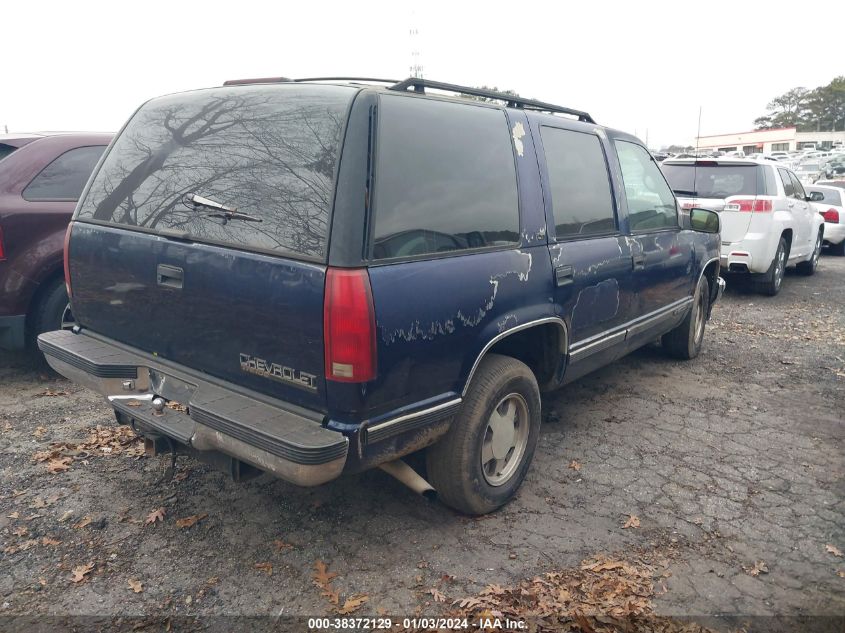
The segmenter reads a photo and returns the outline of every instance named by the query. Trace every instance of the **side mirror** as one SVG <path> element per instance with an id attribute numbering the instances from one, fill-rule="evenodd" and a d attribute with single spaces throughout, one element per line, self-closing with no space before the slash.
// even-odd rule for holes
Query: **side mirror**
<path id="1" fill-rule="evenodd" d="M 701 208 L 692 208 L 690 211 L 690 228 L 696 231 L 708 233 L 720 233 L 720 217 L 716 212 Z"/>
<path id="2" fill-rule="evenodd" d="M 815 191 L 806 196 L 806 201 L 815 202 L 823 201 L 824 197 L 823 193 Z"/>

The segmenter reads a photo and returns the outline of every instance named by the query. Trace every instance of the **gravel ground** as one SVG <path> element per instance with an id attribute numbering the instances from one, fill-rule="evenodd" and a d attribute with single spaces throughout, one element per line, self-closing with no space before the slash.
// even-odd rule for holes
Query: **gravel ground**
<path id="1" fill-rule="evenodd" d="M 330 614 L 332 604 L 313 582 L 314 564 L 322 560 L 336 576 L 331 585 L 342 598 L 366 594 L 368 601 L 358 614 L 436 613 L 455 599 L 474 594 L 490 584 L 512 585 L 546 571 L 576 568 L 581 560 L 603 553 L 640 558 L 656 552 L 667 562 L 655 583 L 654 610 L 667 616 L 845 616 L 845 451 L 845 311 L 845 258 L 824 256 L 814 278 L 788 274 L 783 292 L 773 299 L 752 294 L 733 281 L 709 324 L 702 356 L 688 363 L 665 359 L 658 346 L 646 348 L 544 399 L 545 423 L 532 470 L 516 500 L 494 515 L 473 520 L 421 499 L 380 471 L 345 478 L 316 489 L 300 489 L 266 476 L 239 484 L 186 457 L 179 457 L 175 481 L 162 483 L 165 460 L 134 455 L 131 446 L 80 451 L 56 474 L 32 457 L 59 442 L 84 443 L 92 426 L 114 427 L 113 415 L 99 396 L 55 376 L 24 355 L 0 356 L 0 569 L 0 614 L 161 616 L 187 614 L 207 615 Z M 176 519 L 208 514 L 191 527 L 178 527 Z M 163 507 L 163 520 L 146 525 L 149 514 Z M 640 526 L 623 528 L 633 514 Z M 434 587 L 447 602 L 432 601 Z"/>

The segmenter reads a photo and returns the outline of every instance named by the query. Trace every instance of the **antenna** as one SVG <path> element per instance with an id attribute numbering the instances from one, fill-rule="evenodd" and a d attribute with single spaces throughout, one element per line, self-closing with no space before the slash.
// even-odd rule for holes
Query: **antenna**
<path id="1" fill-rule="evenodd" d="M 696 140 L 695 157 L 693 165 L 694 167 L 694 175 L 692 191 L 693 191 L 696 198 L 698 197 L 696 186 L 697 174 L 697 166 L 699 155 L 699 144 L 701 125 L 702 106 L 700 104 L 699 110 L 697 131 Z"/>
<path id="2" fill-rule="evenodd" d="M 410 76 L 414 78 L 423 78 L 423 67 L 419 50 L 419 30 L 416 25 L 416 14 L 412 9 L 411 18 L 411 25 L 409 31 L 411 53 Z"/>

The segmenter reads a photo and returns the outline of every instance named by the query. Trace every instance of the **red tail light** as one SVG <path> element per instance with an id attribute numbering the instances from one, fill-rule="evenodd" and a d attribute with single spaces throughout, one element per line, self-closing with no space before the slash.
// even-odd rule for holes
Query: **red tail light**
<path id="1" fill-rule="evenodd" d="M 773 209 L 772 201 L 768 199 L 739 199 L 729 201 L 726 205 L 725 210 L 729 211 L 752 212 L 771 212 Z"/>
<path id="2" fill-rule="evenodd" d="M 327 268 L 324 304 L 325 373 L 327 379 L 342 382 L 364 382 L 374 379 L 376 375 L 376 352 L 374 306 L 367 269 L 347 269 Z"/>
<path id="3" fill-rule="evenodd" d="M 821 214 L 826 222 L 837 224 L 839 223 L 839 212 L 836 210 L 831 208 Z M 0 258 L 2 258 L 2 249 L 0 249 Z"/>
<path id="4" fill-rule="evenodd" d="M 4 246 L 3 235 L 2 227 L 0 227 L 0 261 L 2 261 L 6 259 Z"/>
<path id="5" fill-rule="evenodd" d="M 64 275 L 67 293 L 68 297 L 70 298 L 72 294 L 71 289 L 71 283 L 69 265 L 69 244 L 71 233 L 72 223 L 69 223 L 65 234 L 63 253 Z"/>

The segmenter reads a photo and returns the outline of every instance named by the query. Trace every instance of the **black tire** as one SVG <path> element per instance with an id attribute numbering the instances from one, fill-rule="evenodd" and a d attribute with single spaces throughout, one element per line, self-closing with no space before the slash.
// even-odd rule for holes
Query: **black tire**
<path id="1" fill-rule="evenodd" d="M 689 360 L 698 356 L 702 347 L 706 322 L 708 317 L 710 292 L 708 279 L 703 275 L 694 296 L 692 307 L 682 323 L 668 333 L 664 334 L 661 340 L 663 347 L 670 356 L 684 360 Z"/>
<path id="2" fill-rule="evenodd" d="M 513 358 L 490 353 L 482 360 L 470 385 L 460 411 L 455 417 L 449 430 L 437 443 L 426 450 L 427 476 L 443 502 L 456 510 L 471 515 L 486 514 L 502 506 L 512 498 L 522 483 L 530 466 L 539 436 L 541 407 L 539 390 L 534 373 L 523 363 Z M 498 441 L 494 446 L 493 437 L 501 438 L 494 429 L 497 425 L 493 418 L 494 409 L 498 414 L 495 419 L 499 421 L 506 419 L 510 406 L 514 406 L 513 447 L 505 448 L 506 442 Z M 485 454 L 490 454 L 490 460 L 483 466 L 482 459 Z M 502 471 L 497 473 L 498 462 L 502 462 Z M 504 456 L 497 459 L 495 455 L 497 451 Z"/>
<path id="3" fill-rule="evenodd" d="M 845 240 L 836 245 L 832 244 L 829 245 L 829 253 L 832 255 L 841 256 L 845 256 Z"/>
<path id="4" fill-rule="evenodd" d="M 813 252 L 809 260 L 797 264 L 796 268 L 799 273 L 806 276 L 811 276 L 816 272 L 823 242 L 823 231 L 819 230 Z"/>
<path id="5" fill-rule="evenodd" d="M 51 282 L 45 287 L 30 316 L 29 344 L 34 347 L 38 335 L 44 332 L 61 329 L 67 311 L 69 315 L 69 304 L 65 284 L 62 278 Z"/>
<path id="6" fill-rule="evenodd" d="M 787 246 L 785 238 L 781 237 L 775 256 L 767 272 L 763 274 L 762 279 L 755 282 L 754 287 L 760 293 L 769 296 L 775 296 L 780 292 L 785 272 L 787 256 Z"/>

